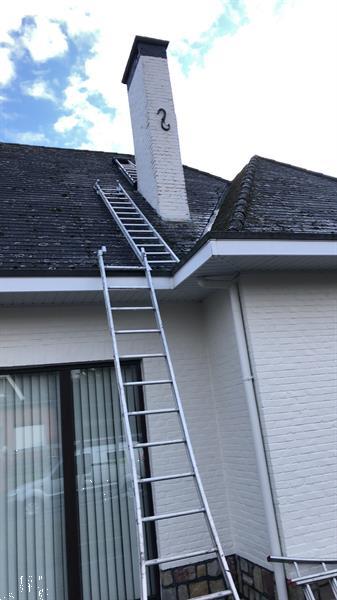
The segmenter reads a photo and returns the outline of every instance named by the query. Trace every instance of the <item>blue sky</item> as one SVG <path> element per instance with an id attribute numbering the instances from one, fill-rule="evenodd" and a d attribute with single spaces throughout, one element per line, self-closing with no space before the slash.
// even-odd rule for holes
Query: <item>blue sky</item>
<path id="1" fill-rule="evenodd" d="M 136 34 L 170 39 L 169 54 L 170 68 L 180 135 L 182 156 L 185 163 L 229 177 L 233 176 L 254 153 L 337 175 L 337 85 L 335 76 L 337 57 L 337 6 L 335 0 L 225 0 L 173 0 L 169 3 L 162 0 L 130 0 L 126 11 L 120 3 L 103 0 L 59 0 L 55 6 L 40 0 L 11 0 L 0 25 L 0 141 L 133 152 L 126 91 L 120 81 L 133 39 Z"/>

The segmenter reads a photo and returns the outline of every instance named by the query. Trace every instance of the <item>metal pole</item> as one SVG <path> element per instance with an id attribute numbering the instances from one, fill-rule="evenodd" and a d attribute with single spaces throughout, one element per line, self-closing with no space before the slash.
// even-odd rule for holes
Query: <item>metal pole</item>
<path id="1" fill-rule="evenodd" d="M 239 293 L 238 284 L 233 284 L 230 289 L 230 299 L 232 308 L 236 338 L 240 360 L 243 381 L 249 414 L 260 482 L 270 542 L 270 546 L 272 554 L 281 556 L 282 552 L 277 523 L 266 457 L 260 420 L 259 415 L 249 352 Z M 288 600 L 288 595 L 284 568 L 282 564 L 275 564 L 274 570 L 276 585 L 278 596 L 278 600 Z"/>

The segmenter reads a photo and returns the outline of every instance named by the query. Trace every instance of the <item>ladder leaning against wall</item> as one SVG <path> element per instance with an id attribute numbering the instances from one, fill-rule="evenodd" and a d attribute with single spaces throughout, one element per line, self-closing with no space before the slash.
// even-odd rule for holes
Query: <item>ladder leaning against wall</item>
<path id="1" fill-rule="evenodd" d="M 151 271 L 151 265 L 164 266 L 178 262 L 177 257 L 142 213 L 121 185 L 104 188 L 96 181 L 94 188 L 105 204 L 140 261 L 140 266 L 120 267 L 106 265 L 104 261 L 105 246 L 98 251 L 98 258 L 108 324 L 112 345 L 119 394 L 131 467 L 139 548 L 141 600 L 147 600 L 148 596 L 147 570 L 152 566 L 177 562 L 183 560 L 216 556 L 222 572 L 226 590 L 199 596 L 199 600 L 208 600 L 229 597 L 240 600 L 213 520 L 197 466 L 188 430 L 154 286 Z M 190 515 L 198 515 L 205 520 L 209 533 L 210 544 L 195 551 L 172 555 L 165 555 L 150 559 L 146 555 L 144 536 L 144 527 L 146 523 L 179 518 Z M 197 495 L 199 499 L 198 505 L 193 509 L 185 510 L 182 502 L 182 510 L 173 510 L 164 514 L 144 515 L 142 511 L 141 488 L 146 484 L 154 485 L 159 481 L 194 479 Z M 136 453 L 139 449 L 149 449 L 161 446 L 163 450 L 180 444 L 185 447 L 190 466 L 188 471 L 169 474 L 163 473 L 157 476 L 142 478 L 137 474 Z M 169 414 L 176 414 L 178 435 L 169 439 L 136 443 L 132 436 L 131 420 L 138 416 L 145 416 L 150 419 L 153 414 L 164 419 Z M 135 270 L 142 275 L 138 285 L 122 288 L 133 292 L 138 289 L 144 291 L 148 298 L 146 306 L 115 306 L 111 304 L 113 287 L 109 287 L 109 279 L 114 269 L 129 271 Z M 130 412 L 128 408 L 126 393 L 127 386 L 163 386 L 169 386 L 173 402 L 170 406 Z M 166 363 L 168 376 L 164 379 L 156 379 L 128 382 L 124 381 L 120 361 L 133 358 L 142 359 L 160 358 Z M 151 354 L 146 352 L 135 355 L 124 355 L 119 352 L 119 339 L 124 335 L 159 336 L 162 350 Z M 147 311 L 154 316 L 154 326 L 150 328 L 126 329 L 116 329 L 114 314 L 124 311 L 139 315 Z"/>
<path id="2" fill-rule="evenodd" d="M 337 599 L 337 556 L 334 558 L 317 558 L 311 559 L 309 558 L 299 557 L 268 556 L 269 562 L 281 563 L 288 566 L 292 566 L 295 574 L 289 581 L 293 585 L 302 589 L 305 600 L 317 600 L 314 591 L 317 585 L 325 584 L 329 587 L 331 594 L 331 598 Z M 305 573 L 302 569 L 307 568 Z M 334 568 L 329 567 L 331 564 Z"/>

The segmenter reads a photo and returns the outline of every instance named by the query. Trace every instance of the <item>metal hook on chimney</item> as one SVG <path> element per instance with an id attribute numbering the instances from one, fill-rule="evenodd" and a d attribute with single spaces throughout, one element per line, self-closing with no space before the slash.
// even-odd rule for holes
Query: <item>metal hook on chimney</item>
<path id="1" fill-rule="evenodd" d="M 161 126 L 163 130 L 168 131 L 170 130 L 170 124 L 165 122 L 167 114 L 165 109 L 163 108 L 159 108 L 157 111 L 157 115 L 162 114 L 161 122 Z"/>

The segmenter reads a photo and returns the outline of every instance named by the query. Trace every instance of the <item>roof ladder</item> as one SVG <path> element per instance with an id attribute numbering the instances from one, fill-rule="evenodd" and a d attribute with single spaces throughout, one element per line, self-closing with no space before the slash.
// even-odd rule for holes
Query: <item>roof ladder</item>
<path id="1" fill-rule="evenodd" d="M 172 266 L 180 261 L 179 259 L 141 211 L 133 200 L 122 186 L 121 184 L 111 187 L 102 187 L 97 179 L 94 187 L 95 191 L 101 198 L 131 246 L 139 260 L 143 265 L 143 259 L 141 249 L 143 247 L 148 257 L 149 266 Z"/>
<path id="2" fill-rule="evenodd" d="M 129 159 L 125 158 L 115 158 L 113 159 L 119 169 L 130 183 L 135 187 L 137 186 L 137 171 L 135 163 Z"/>
<path id="3" fill-rule="evenodd" d="M 268 559 L 270 562 L 274 562 L 286 564 L 293 566 L 297 577 L 291 577 L 290 582 L 295 585 L 298 586 L 302 589 L 305 600 L 317 600 L 312 587 L 315 583 L 324 582 L 328 583 L 332 594 L 331 598 L 337 599 L 337 555 L 335 558 L 323 559 L 321 558 L 315 559 L 275 556 L 269 556 Z M 313 565 L 315 568 L 313 573 L 302 574 L 300 569 L 303 569 L 303 565 Z M 327 564 L 334 565 L 334 569 L 328 568 Z"/>
<path id="4" fill-rule="evenodd" d="M 148 600 L 147 569 L 159 564 L 174 562 L 184 559 L 216 556 L 221 567 L 226 589 L 198 597 L 202 600 L 211 600 L 217 598 L 231 597 L 235 600 L 240 600 L 228 566 L 210 510 L 197 465 L 189 435 L 159 307 L 152 279 L 150 263 L 143 248 L 141 252 L 141 257 L 144 280 L 139 284 L 139 288 L 148 298 L 144 306 L 112 306 L 110 297 L 114 288 L 108 285 L 109 267 L 104 264 L 104 247 L 98 251 L 98 258 L 109 330 L 111 338 L 122 415 L 124 420 L 126 439 L 130 460 L 133 483 L 140 563 L 141 600 Z M 177 519 L 184 517 L 188 519 L 191 515 L 205 520 L 209 533 L 209 541 L 205 540 L 205 546 L 193 551 L 175 555 L 166 555 L 153 558 L 146 557 L 145 530 L 146 523 Z M 174 494 L 171 498 L 175 505 L 173 510 L 151 515 L 144 514 L 141 499 L 143 485 L 155 486 L 157 482 L 166 481 L 169 485 L 170 481 L 192 479 L 195 483 L 196 505 L 188 508 L 184 505 L 183 494 L 178 508 Z M 141 359 L 159 358 L 166 364 L 167 376 L 161 379 L 143 379 L 131 382 L 124 380 L 120 361 L 131 356 L 120 354 L 119 348 L 126 334 L 130 341 L 137 340 L 147 348 L 137 356 Z M 185 448 L 189 466 L 185 471 L 173 474 L 164 472 L 148 477 L 139 476 L 137 470 L 137 453 L 140 448 L 149 453 L 160 446 L 162 454 L 177 446 Z M 149 420 L 153 415 L 161 419 L 167 418 L 165 414 L 171 414 L 171 419 L 175 417 L 176 425 L 171 428 L 177 432 L 168 439 L 158 439 L 140 443 L 134 441 L 131 431 L 131 419 L 144 414 Z M 129 411 L 126 392 L 130 385 L 145 388 L 149 386 L 158 391 L 155 396 L 160 402 L 162 386 L 168 393 L 167 406 L 158 405 L 141 411 Z M 140 315 L 145 311 L 150 311 L 154 324 L 145 328 L 120 329 L 115 326 L 115 312 L 129 310 Z M 162 347 L 161 351 L 149 352 L 149 339 L 159 340 Z M 170 459 L 167 455 L 166 465 L 170 463 Z M 158 425 L 158 431 L 162 431 L 162 427 Z M 132 286 L 131 293 L 136 289 Z M 142 335 L 137 337 L 141 331 Z"/>

